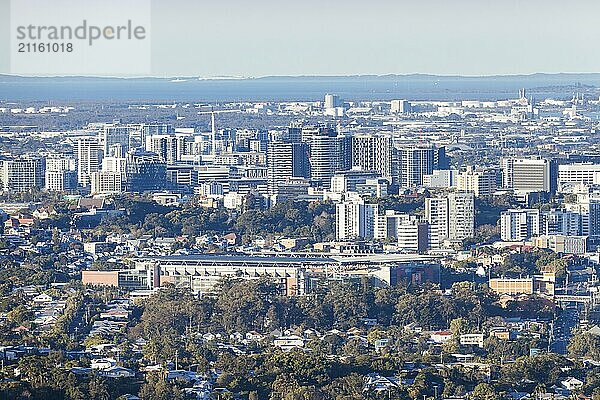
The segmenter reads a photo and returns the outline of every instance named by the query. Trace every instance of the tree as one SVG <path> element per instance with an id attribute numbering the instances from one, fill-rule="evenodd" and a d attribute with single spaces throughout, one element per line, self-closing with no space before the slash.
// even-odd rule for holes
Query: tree
<path id="1" fill-rule="evenodd" d="M 88 389 L 89 399 L 100 400 L 109 400 L 110 396 L 106 382 L 97 375 L 93 375 L 88 385 Z"/>
<path id="2" fill-rule="evenodd" d="M 495 389 L 493 386 L 487 383 L 480 383 L 475 386 L 474 390 L 468 396 L 469 400 L 500 400 L 502 397 Z"/>
<path id="3" fill-rule="evenodd" d="M 600 362 L 600 337 L 580 330 L 572 336 L 568 346 L 568 351 L 570 356 L 574 357 L 592 359 Z"/>
<path id="4" fill-rule="evenodd" d="M 148 374 L 146 382 L 143 384 L 139 394 L 140 398 L 144 400 L 182 400 L 183 396 L 180 390 L 175 386 L 167 382 L 163 377 L 156 373 Z"/>

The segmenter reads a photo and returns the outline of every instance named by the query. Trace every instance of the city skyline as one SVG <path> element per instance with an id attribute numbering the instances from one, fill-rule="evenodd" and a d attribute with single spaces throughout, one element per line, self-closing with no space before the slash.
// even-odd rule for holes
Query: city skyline
<path id="1" fill-rule="evenodd" d="M 276 2 L 272 0 L 214 2 L 183 0 L 0 0 L 0 399 L 113 400 L 600 400 L 600 70 L 599 48 L 598 1 L 376 0 Z"/>

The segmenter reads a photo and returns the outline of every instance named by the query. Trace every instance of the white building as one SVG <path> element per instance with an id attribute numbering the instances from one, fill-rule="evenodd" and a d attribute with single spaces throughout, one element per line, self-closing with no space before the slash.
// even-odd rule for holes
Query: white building
<path id="1" fill-rule="evenodd" d="M 90 184 L 91 174 L 99 170 L 99 146 L 98 141 L 94 138 L 82 138 L 77 141 L 75 146 L 78 165 L 78 183 L 85 187 Z"/>
<path id="2" fill-rule="evenodd" d="M 502 175 L 502 179 L 503 187 L 526 193 L 531 192 L 551 192 L 555 191 L 556 166 L 551 160 L 545 159 L 523 158 L 507 157 L 501 159 Z"/>
<path id="3" fill-rule="evenodd" d="M 409 113 L 411 110 L 411 106 L 408 100 L 392 100 L 391 102 L 391 106 L 390 111 L 393 115 L 395 113 L 400 114 Z"/>
<path id="4" fill-rule="evenodd" d="M 374 239 L 384 240 L 386 239 L 395 238 L 400 249 L 410 252 L 423 252 L 427 250 L 428 246 L 428 224 L 422 221 L 416 216 L 398 212 L 391 210 L 387 210 L 383 213 L 379 213 L 375 208 L 375 214 Z"/>
<path id="5" fill-rule="evenodd" d="M 433 198 L 425 198 L 425 218 L 429 224 L 429 248 L 441 248 L 444 241 L 448 238 L 449 232 L 448 198 L 443 197 L 437 197 Z"/>
<path id="6" fill-rule="evenodd" d="M 92 173 L 90 176 L 91 190 L 91 194 L 101 194 L 120 193 L 125 191 L 126 187 L 126 181 L 125 174 L 118 172 L 98 171 Z"/>
<path id="7" fill-rule="evenodd" d="M 600 184 L 600 164 L 567 164 L 567 165 L 558 165 L 558 181 L 559 189 L 567 185 L 571 186 L 579 183 L 585 185 Z"/>
<path id="8" fill-rule="evenodd" d="M 33 157 L 18 158 L 5 160 L 0 160 L 0 182 L 4 191 L 9 192 L 24 192 L 35 188 L 40 189 L 45 187 L 44 181 L 45 177 L 44 170 L 44 159 Z"/>
<path id="9" fill-rule="evenodd" d="M 500 219 L 501 223 L 501 239 L 504 241 L 524 241 L 534 236 L 538 236 L 540 232 L 540 213 L 538 209 L 511 209 L 501 213 Z"/>
<path id="10" fill-rule="evenodd" d="M 458 190 L 473 192 L 476 197 L 487 196 L 492 196 L 497 189 L 496 171 L 489 169 L 476 169 L 471 166 L 468 166 L 465 171 L 458 173 L 456 177 L 456 186 Z"/>
<path id="11" fill-rule="evenodd" d="M 45 182 L 45 188 L 49 191 L 57 191 L 61 192 L 76 189 L 77 185 L 77 173 L 76 160 L 74 157 L 62 156 L 54 156 L 46 159 Z"/>
<path id="12" fill-rule="evenodd" d="M 377 205 L 371 204 L 367 204 L 361 199 L 352 199 L 336 204 L 336 240 L 350 240 L 360 238 L 373 238 L 374 234 L 374 230 L 375 210 Z"/>
<path id="13" fill-rule="evenodd" d="M 575 212 L 566 210 L 550 209 L 552 210 L 543 211 L 540 215 L 540 234 L 545 235 L 559 235 L 576 236 L 581 233 L 581 215 Z"/>
<path id="14" fill-rule="evenodd" d="M 588 236 L 591 241 L 595 241 L 600 239 L 600 195 L 594 193 L 590 194 L 581 194 L 577 196 L 577 201 L 573 203 L 565 203 L 565 210 L 573 212 L 580 216 L 581 224 L 581 228 L 580 235 Z"/>
<path id="15" fill-rule="evenodd" d="M 429 225 L 429 248 L 440 248 L 446 239 L 457 241 L 468 239 L 474 236 L 474 197 L 473 193 L 465 192 L 453 192 L 444 197 L 427 198 L 425 204 L 425 217 Z"/>
<path id="16" fill-rule="evenodd" d="M 430 188 L 450 188 L 456 186 L 456 178 L 458 171 L 456 170 L 433 170 L 432 174 L 427 174 L 423 176 L 423 186 Z"/>
<path id="17" fill-rule="evenodd" d="M 474 236 L 474 197 L 473 193 L 467 192 L 453 192 L 448 194 L 448 238 L 451 240 L 465 240 Z"/>

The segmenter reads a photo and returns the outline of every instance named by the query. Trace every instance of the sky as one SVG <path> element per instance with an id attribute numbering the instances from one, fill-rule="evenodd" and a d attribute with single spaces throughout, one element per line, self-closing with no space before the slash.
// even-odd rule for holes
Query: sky
<path id="1" fill-rule="evenodd" d="M 600 72 L 600 2 L 593 0 L 498 0 L 373 0 L 367 1 L 299 0 L 293 1 L 249 0 L 151 0 L 151 67 L 148 75 L 163 77 L 186 76 L 214 77 L 219 76 L 323 75 L 388 74 L 424 73 L 446 75 L 483 75 L 570 72 Z M 7 67 L 0 58 L 0 71 L 7 72 Z"/>

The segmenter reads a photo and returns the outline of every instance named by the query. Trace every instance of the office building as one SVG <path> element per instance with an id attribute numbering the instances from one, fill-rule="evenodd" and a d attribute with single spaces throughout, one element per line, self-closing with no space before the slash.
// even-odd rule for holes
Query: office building
<path id="1" fill-rule="evenodd" d="M 160 160 L 168 164 L 173 164 L 181 160 L 182 156 L 186 154 L 186 136 L 171 134 L 169 135 L 153 135 L 146 137 L 146 150 L 158 154 Z"/>
<path id="2" fill-rule="evenodd" d="M 126 178 L 124 173 L 108 171 L 98 171 L 91 174 L 90 189 L 91 194 L 105 194 L 122 193 L 127 189 L 126 182 Z"/>
<path id="3" fill-rule="evenodd" d="M 302 142 L 310 143 L 314 136 L 336 136 L 336 132 L 332 127 L 323 125 L 316 125 L 314 126 L 304 126 L 301 128 L 300 137 Z"/>
<path id="4" fill-rule="evenodd" d="M 564 210 L 553 209 L 540 212 L 540 235 L 559 235 L 576 236 L 581 233 L 581 215 L 575 212 Z"/>
<path id="5" fill-rule="evenodd" d="M 283 141 L 284 141 L 292 143 L 296 143 L 301 142 L 302 136 L 302 127 L 298 126 L 289 126 L 283 137 Z"/>
<path id="6" fill-rule="evenodd" d="M 162 161 L 156 153 L 149 152 L 137 149 L 139 150 L 133 150 L 127 153 L 127 159 L 126 164 L 127 170 L 126 174 L 127 180 L 127 190 L 133 192 L 141 192 L 150 191 L 163 190 L 167 187 L 166 174 L 166 164 Z"/>
<path id="7" fill-rule="evenodd" d="M 487 196 L 493 195 L 497 189 L 497 175 L 496 170 L 490 169 L 476 169 L 469 165 L 464 171 L 460 171 L 456 176 L 456 188 L 460 191 L 464 191 L 473 192 L 476 197 Z"/>
<path id="8" fill-rule="evenodd" d="M 285 182 L 291 178 L 310 178 L 309 148 L 308 144 L 298 142 L 294 143 L 290 142 L 273 142 L 269 144 L 267 154 L 267 176 L 270 194 L 275 194 L 275 189 L 279 183 Z"/>
<path id="9" fill-rule="evenodd" d="M 531 192 L 556 192 L 557 172 L 556 164 L 553 160 L 530 158 L 520 158 L 508 157 L 501 160 L 502 174 L 502 182 L 504 188 L 526 193 Z"/>
<path id="10" fill-rule="evenodd" d="M 24 157 L 11 159 L 0 160 L 0 182 L 2 186 L 2 190 L 6 192 L 24 192 L 36 189 L 42 189 L 45 185 L 45 159 L 34 157 Z"/>
<path id="11" fill-rule="evenodd" d="M 423 176 L 432 174 L 435 169 L 448 169 L 448 162 L 445 153 L 445 147 L 438 148 L 431 146 L 425 147 L 405 147 L 398 149 L 399 178 L 400 186 L 404 188 L 411 188 L 418 187 L 423 185 Z"/>
<path id="12" fill-rule="evenodd" d="M 158 135 L 170 135 L 175 133 L 174 127 L 170 124 L 160 123 L 152 123 L 150 124 L 143 124 L 140 129 L 140 141 L 141 147 L 145 147 L 147 142 L 147 138 L 151 136 Z"/>
<path id="13" fill-rule="evenodd" d="M 403 114 L 411 112 L 411 107 L 410 103 L 406 100 L 393 100 L 391 101 L 391 105 L 390 112 L 393 114 Z"/>
<path id="14" fill-rule="evenodd" d="M 600 164 L 582 163 L 578 164 L 567 164 L 558 166 L 558 185 L 560 189 L 578 184 L 587 185 L 596 185 L 600 184 Z"/>
<path id="15" fill-rule="evenodd" d="M 334 94 L 326 94 L 324 100 L 324 108 L 326 109 L 330 109 L 340 107 L 344 106 L 343 105 L 343 103 L 339 96 Z"/>
<path id="16" fill-rule="evenodd" d="M 429 188 L 450 188 L 456 186 L 456 177 L 459 171 L 455 170 L 439 170 L 435 169 L 437 170 L 433 170 L 432 174 L 423 175 L 423 181 L 422 186 Z"/>
<path id="17" fill-rule="evenodd" d="M 129 149 L 130 141 L 130 132 L 132 128 L 128 126 L 119 126 L 110 124 L 105 126 L 99 133 L 99 142 L 103 157 L 123 157 Z"/>
<path id="18" fill-rule="evenodd" d="M 572 203 L 564 203 L 565 210 L 578 214 L 580 219 L 580 230 L 579 234 L 583 236 L 587 236 L 592 243 L 596 243 L 600 242 L 600 196 L 593 193 L 591 194 L 581 194 L 577 196 L 577 200 Z"/>
<path id="19" fill-rule="evenodd" d="M 330 191 L 336 193 L 357 192 L 360 185 L 365 185 L 368 181 L 377 179 L 381 176 L 380 173 L 373 171 L 353 168 L 349 170 L 337 172 L 331 179 Z"/>
<path id="20" fill-rule="evenodd" d="M 183 164 L 171 164 L 166 166 L 166 179 L 169 185 L 175 190 L 186 192 L 193 191 L 193 188 L 198 185 L 198 173 L 193 165 Z"/>
<path id="21" fill-rule="evenodd" d="M 45 179 L 45 188 L 49 191 L 57 191 L 59 192 L 75 190 L 77 187 L 77 165 L 75 157 L 63 155 L 46 158 Z"/>
<path id="22" fill-rule="evenodd" d="M 588 240 L 588 236 L 577 236 L 555 235 L 543 235 L 533 239 L 533 245 L 538 248 L 551 250 L 556 253 L 582 255 L 587 252 Z"/>
<path id="23" fill-rule="evenodd" d="M 102 168 L 101 168 L 103 172 L 111 172 L 125 174 L 126 170 L 127 159 L 124 157 L 105 157 L 102 161 Z"/>
<path id="24" fill-rule="evenodd" d="M 45 170 L 45 189 L 48 191 L 55 191 L 60 192 L 76 190 L 77 186 L 77 171 L 67 171 L 65 170 L 61 171 Z"/>
<path id="25" fill-rule="evenodd" d="M 311 180 L 318 186 L 328 189 L 331 184 L 331 179 L 336 172 L 350 169 L 351 159 L 351 138 L 346 136 L 328 135 L 315 135 L 310 140 L 310 160 Z"/>
<path id="26" fill-rule="evenodd" d="M 555 280 L 553 277 L 544 275 L 535 275 L 535 276 L 523 278 L 490 278 L 488 284 L 491 290 L 501 295 L 529 295 L 536 294 L 553 296 L 555 289 Z"/>

